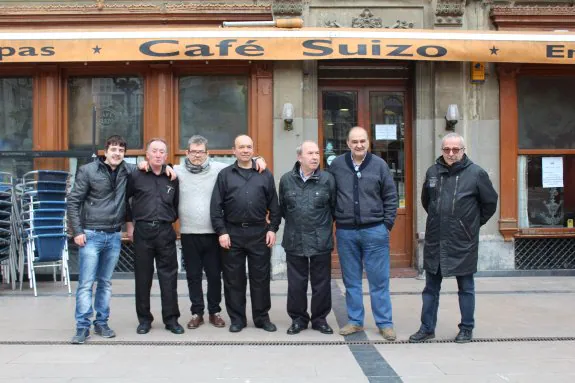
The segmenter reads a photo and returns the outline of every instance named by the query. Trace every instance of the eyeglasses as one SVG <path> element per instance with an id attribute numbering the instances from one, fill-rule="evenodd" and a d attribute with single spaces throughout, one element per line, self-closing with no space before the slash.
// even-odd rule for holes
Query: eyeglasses
<path id="1" fill-rule="evenodd" d="M 206 151 L 192 150 L 191 152 L 189 149 L 188 154 L 191 154 L 193 156 L 200 156 L 206 153 Z"/>
<path id="2" fill-rule="evenodd" d="M 460 153 L 459 152 L 464 150 L 465 149 L 464 147 L 460 148 L 455 147 L 453 148 L 445 147 L 441 149 L 444 154 L 450 154 L 450 152 L 451 152 L 456 155 Z"/>

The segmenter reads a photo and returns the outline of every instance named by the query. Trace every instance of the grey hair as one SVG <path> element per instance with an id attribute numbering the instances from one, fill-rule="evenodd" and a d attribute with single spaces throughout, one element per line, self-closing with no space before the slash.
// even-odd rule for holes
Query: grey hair
<path id="1" fill-rule="evenodd" d="M 188 149 L 192 144 L 197 145 L 204 145 L 206 150 L 208 149 L 208 140 L 204 136 L 198 135 L 192 135 L 188 141 Z"/>
<path id="2" fill-rule="evenodd" d="M 298 156 L 302 155 L 303 151 L 303 145 L 306 143 L 312 143 L 316 145 L 318 144 L 315 141 L 311 140 L 307 140 L 301 143 L 301 144 L 297 146 L 296 151 L 296 152 Z"/>
<path id="3" fill-rule="evenodd" d="M 460 140 L 462 148 L 463 147 L 465 147 L 465 142 L 463 136 L 462 136 L 459 134 L 454 132 L 450 132 L 452 133 L 449 133 L 442 138 L 442 148 L 446 140 L 454 138 L 458 138 Z"/>

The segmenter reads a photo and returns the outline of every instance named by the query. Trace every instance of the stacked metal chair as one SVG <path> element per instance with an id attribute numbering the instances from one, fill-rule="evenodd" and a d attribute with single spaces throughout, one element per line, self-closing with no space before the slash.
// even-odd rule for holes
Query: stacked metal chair
<path id="1" fill-rule="evenodd" d="M 0 265 L 3 282 L 12 284 L 12 289 L 14 289 L 17 276 L 16 270 L 18 254 L 18 226 L 16 217 L 18 216 L 14 190 L 13 176 L 10 173 L 0 172 Z"/>
<path id="2" fill-rule="evenodd" d="M 66 217 L 67 197 L 70 187 L 71 174 L 63 171 L 39 170 L 24 174 L 22 182 L 17 188 L 20 195 L 21 229 L 22 242 L 21 247 L 23 256 L 19 259 L 20 283 L 20 290 L 22 286 L 25 263 L 31 286 L 34 290 L 34 295 L 37 296 L 35 268 L 52 267 L 54 281 L 56 278 L 56 271 L 59 267 L 62 283 L 67 286 L 69 295 L 71 292 L 68 262 L 69 258 L 68 254 Z"/>

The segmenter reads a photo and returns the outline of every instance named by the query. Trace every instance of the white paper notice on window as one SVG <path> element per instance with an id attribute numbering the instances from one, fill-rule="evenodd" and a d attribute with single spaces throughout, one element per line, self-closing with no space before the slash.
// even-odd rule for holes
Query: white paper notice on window
<path id="1" fill-rule="evenodd" d="M 378 140 L 397 140 L 397 125 L 395 124 L 376 124 L 375 127 L 375 139 Z"/>
<path id="2" fill-rule="evenodd" d="M 549 188 L 564 187 L 563 178 L 563 157 L 542 157 L 542 188 Z"/>

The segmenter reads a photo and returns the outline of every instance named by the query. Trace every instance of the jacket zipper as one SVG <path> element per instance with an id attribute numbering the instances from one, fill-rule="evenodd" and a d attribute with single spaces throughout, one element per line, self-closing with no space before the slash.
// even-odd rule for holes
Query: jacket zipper
<path id="1" fill-rule="evenodd" d="M 458 220 L 459 223 L 463 229 L 466 235 L 470 241 L 472 240 L 471 236 L 465 226 L 461 220 Z"/>
<path id="2" fill-rule="evenodd" d="M 440 180 L 439 191 L 438 201 L 437 205 L 438 211 L 439 213 L 441 210 L 441 204 L 442 188 L 443 176 L 440 176 Z"/>
<path id="3" fill-rule="evenodd" d="M 457 189 L 459 176 L 460 175 L 456 176 L 455 187 L 453 195 L 452 206 L 452 216 L 454 213 L 454 211 L 456 199 Z"/>

